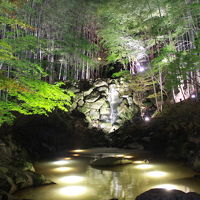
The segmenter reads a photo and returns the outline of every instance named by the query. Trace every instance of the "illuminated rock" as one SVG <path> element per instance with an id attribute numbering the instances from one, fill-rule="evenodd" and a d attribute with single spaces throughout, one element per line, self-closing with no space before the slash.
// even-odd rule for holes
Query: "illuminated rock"
<path id="1" fill-rule="evenodd" d="M 84 101 L 82 99 L 78 101 L 78 106 L 83 106 L 84 105 Z"/>
<path id="2" fill-rule="evenodd" d="M 112 128 L 112 124 L 108 122 L 104 122 L 100 124 L 100 128 L 104 130 L 108 131 Z"/>
<path id="3" fill-rule="evenodd" d="M 98 120 L 100 117 L 99 111 L 98 113 L 95 109 L 92 109 L 90 112 L 90 118 L 93 120 Z"/>
<path id="4" fill-rule="evenodd" d="M 106 100 L 107 99 L 103 98 L 91 104 L 91 109 L 94 109 L 99 110 L 102 106 Z"/>
<path id="5" fill-rule="evenodd" d="M 108 87 L 100 87 L 96 89 L 100 92 L 105 92 L 103 93 L 108 94 Z"/>
<path id="6" fill-rule="evenodd" d="M 94 103 L 95 102 L 99 99 L 100 95 L 98 92 L 93 92 L 85 98 L 85 101 L 90 103 Z"/>
<path id="7" fill-rule="evenodd" d="M 93 86 L 92 88 L 91 88 L 83 93 L 83 96 L 87 96 L 91 94 L 93 92 L 94 88 Z"/>
<path id="8" fill-rule="evenodd" d="M 100 114 L 103 115 L 109 115 L 110 114 L 110 110 L 109 103 L 107 102 L 105 102 L 101 108 L 100 110 Z"/>
<path id="9" fill-rule="evenodd" d="M 99 80 L 96 81 L 94 85 L 96 86 L 94 87 L 99 87 L 108 86 L 107 82 L 103 81 L 99 79 Z"/>

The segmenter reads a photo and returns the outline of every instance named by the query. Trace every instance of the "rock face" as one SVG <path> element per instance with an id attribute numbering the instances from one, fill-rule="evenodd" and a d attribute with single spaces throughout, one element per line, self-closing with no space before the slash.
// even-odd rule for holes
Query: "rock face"
<path id="1" fill-rule="evenodd" d="M 136 200 L 200 200 L 200 195 L 196 193 L 191 192 L 187 193 L 181 192 L 183 191 L 175 190 L 171 190 L 169 191 L 165 189 L 161 189 L 157 188 L 159 189 L 152 189 L 146 192 L 145 192 L 137 197 L 136 196 Z"/>
<path id="2" fill-rule="evenodd" d="M 72 87 L 68 88 L 75 92 L 76 96 L 74 99 L 72 109 L 75 109 L 85 114 L 87 120 L 91 127 L 99 128 L 107 132 L 112 132 L 116 130 L 126 122 L 126 121 L 131 120 L 138 114 L 140 110 L 139 108 L 139 104 L 137 105 L 133 102 L 137 102 L 137 101 L 132 93 L 128 92 L 129 83 L 122 79 L 108 79 L 104 80 L 100 80 L 85 82 L 74 83 Z"/>

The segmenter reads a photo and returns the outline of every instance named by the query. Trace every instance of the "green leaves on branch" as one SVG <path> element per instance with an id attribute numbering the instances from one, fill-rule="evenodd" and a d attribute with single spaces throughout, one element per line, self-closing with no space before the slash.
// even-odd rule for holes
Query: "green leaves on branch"
<path id="1" fill-rule="evenodd" d="M 131 87 L 133 91 L 137 93 L 140 92 L 138 93 L 143 93 L 143 92 L 152 90 L 153 86 L 154 83 L 156 83 L 152 81 L 151 77 L 143 76 L 144 75 L 139 75 L 134 77 L 132 82 L 131 83 Z"/>
<path id="2" fill-rule="evenodd" d="M 4 25 L 9 25 L 13 28 L 15 29 L 17 25 L 19 28 L 26 30 L 24 29 L 27 29 L 33 30 L 35 29 L 31 26 L 25 23 L 20 20 L 13 18 L 6 17 L 4 16 L 0 16 L 0 22 L 1 26 Z"/>
<path id="3" fill-rule="evenodd" d="M 39 80 L 21 78 L 20 80 L 15 80 L 1 77 L 0 82 L 0 90 L 6 90 L 8 97 L 9 101 L 1 101 L 2 106 L 0 112 L 0 124 L 6 121 L 10 123 L 14 118 L 13 111 L 16 111 L 22 114 L 28 115 L 35 114 L 43 114 L 47 115 L 51 112 L 57 108 L 67 112 L 71 104 L 71 97 L 74 96 L 73 92 L 65 90 L 60 88 L 63 83 L 58 83 L 51 85 L 43 81 Z"/>
<path id="4" fill-rule="evenodd" d="M 0 61 L 3 62 L 8 60 L 15 59 L 15 55 L 14 57 L 12 48 L 7 42 L 0 40 Z"/>
<path id="5" fill-rule="evenodd" d="M 67 107 L 71 105 L 70 104 L 71 96 L 73 96 L 73 93 L 60 88 L 61 84 L 57 84 L 51 85 L 45 82 L 38 80 L 28 79 L 22 79 L 21 81 L 27 89 L 27 91 L 17 92 L 11 92 L 10 95 L 16 97 L 17 99 L 20 103 L 20 107 L 15 110 L 21 113 L 26 114 L 48 114 L 46 113 L 51 112 L 56 108 L 58 108 L 65 111 L 68 111 Z"/>
<path id="6" fill-rule="evenodd" d="M 11 101 L 6 101 L 8 102 L 2 101 L 0 99 L 0 125 L 4 124 L 2 123 L 12 124 L 12 123 L 15 118 L 15 117 L 11 111 L 12 111 L 12 109 L 18 106 L 17 104 Z"/>
<path id="7" fill-rule="evenodd" d="M 20 54 L 24 53 L 28 51 L 34 53 L 39 46 L 37 38 L 34 36 L 28 35 L 26 36 L 14 38 L 3 39 L 2 41 L 4 41 L 11 46 L 12 46 L 13 52 L 19 55 Z"/>
<path id="8" fill-rule="evenodd" d="M 189 52 L 177 52 L 175 55 L 175 59 L 171 62 L 168 63 L 167 67 L 166 86 L 169 90 L 173 87 L 175 87 L 179 85 L 184 81 L 186 81 L 188 84 L 191 80 L 191 75 L 189 75 L 193 72 L 195 72 L 200 69 L 200 66 L 199 55 L 195 53 L 193 53 L 197 50 L 192 50 Z"/>
<path id="9" fill-rule="evenodd" d="M 71 104 L 71 97 L 74 96 L 73 92 L 62 89 L 62 83 L 49 84 L 41 79 L 47 75 L 42 68 L 33 57 L 37 53 L 39 48 L 46 48 L 47 41 L 41 40 L 38 41 L 38 38 L 26 33 L 34 30 L 32 27 L 16 18 L 12 17 L 12 14 L 15 13 L 15 8 L 18 6 L 6 0 L 2 0 L 0 3 L 1 7 L 0 8 L 0 28 L 4 28 L 4 31 L 0 40 L 0 90 L 0 126 L 4 123 L 12 123 L 15 117 L 14 113 L 17 112 L 27 115 L 36 114 L 44 114 L 46 115 L 56 109 L 60 109 L 67 112 Z"/>
<path id="10" fill-rule="evenodd" d="M 127 79 L 131 79 L 132 77 L 132 76 L 128 70 L 122 70 L 122 71 L 114 73 L 112 76 L 113 78 L 117 78 L 121 77 Z"/>
<path id="11" fill-rule="evenodd" d="M 130 74 L 130 72 L 126 70 L 122 70 L 122 71 L 115 73 L 111 76 L 114 78 L 122 78 L 129 83 L 129 91 L 127 92 L 133 92 L 139 94 L 137 93 L 143 94 L 144 92 L 151 91 L 152 93 L 153 85 L 158 83 L 156 81 L 152 81 L 151 76 L 150 78 L 149 74 L 135 75 L 134 76 Z M 159 95 L 158 93 L 156 94 L 151 94 L 146 98 L 156 98 L 154 97 Z"/>

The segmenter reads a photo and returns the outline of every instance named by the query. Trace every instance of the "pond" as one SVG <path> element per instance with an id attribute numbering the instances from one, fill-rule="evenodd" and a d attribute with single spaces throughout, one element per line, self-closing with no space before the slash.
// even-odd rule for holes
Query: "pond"
<path id="1" fill-rule="evenodd" d="M 148 153 L 142 152 L 138 152 L 124 149 L 106 148 L 94 148 L 96 149 L 76 150 L 68 151 L 60 153 L 55 156 L 50 160 L 42 161 L 44 162 L 35 163 L 36 172 L 43 174 L 57 184 L 26 189 L 16 193 L 15 197 L 27 199 L 40 200 L 108 200 L 112 198 L 117 198 L 120 200 L 134 200 L 136 196 L 152 188 L 166 188 L 170 193 L 170 189 L 178 189 L 187 192 L 193 191 L 194 192 L 200 193 L 200 185 L 198 180 L 194 179 L 195 172 L 188 168 L 182 163 L 174 162 L 170 162 L 163 159 L 162 162 L 152 158 Z M 132 160 L 131 164 L 112 167 L 94 168 L 89 165 L 91 161 L 100 156 L 105 157 L 109 156 L 116 157 L 124 157 Z"/>

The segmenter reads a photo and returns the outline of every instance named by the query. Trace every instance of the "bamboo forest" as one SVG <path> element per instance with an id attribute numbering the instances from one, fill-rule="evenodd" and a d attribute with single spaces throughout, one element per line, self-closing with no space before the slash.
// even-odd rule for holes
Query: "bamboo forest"
<path id="1" fill-rule="evenodd" d="M 0 0 L 0 200 L 184 200 L 200 200 L 200 63 L 200 0 Z"/>

